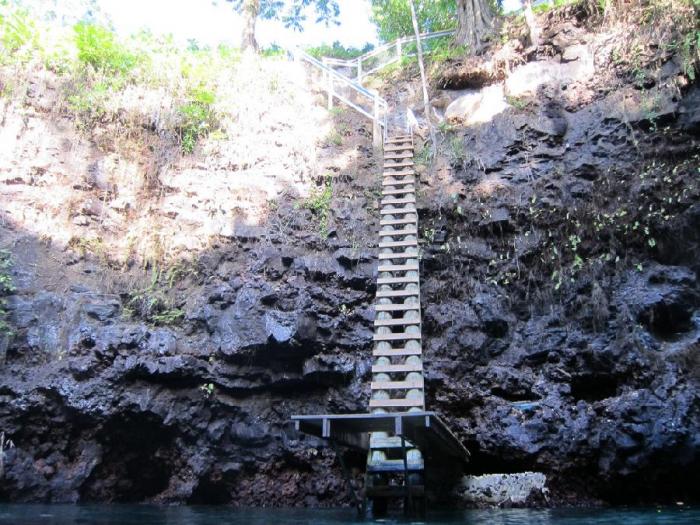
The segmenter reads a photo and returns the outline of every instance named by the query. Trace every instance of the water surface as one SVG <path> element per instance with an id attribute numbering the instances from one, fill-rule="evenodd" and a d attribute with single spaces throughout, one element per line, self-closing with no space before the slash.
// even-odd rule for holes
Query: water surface
<path id="1" fill-rule="evenodd" d="M 123 505 L 11 505 L 0 505 L 0 525 L 216 525 L 334 525 L 360 523 L 353 510 L 266 509 L 244 510 L 235 510 L 225 507 L 170 507 Z M 373 523 L 428 523 L 438 525 L 671 525 L 700 525 L 700 509 L 674 507 L 670 508 L 636 509 L 552 509 L 540 510 L 520 509 L 498 510 L 474 510 L 459 512 L 429 514 L 427 521 L 412 521 L 397 519 L 378 520 Z"/>

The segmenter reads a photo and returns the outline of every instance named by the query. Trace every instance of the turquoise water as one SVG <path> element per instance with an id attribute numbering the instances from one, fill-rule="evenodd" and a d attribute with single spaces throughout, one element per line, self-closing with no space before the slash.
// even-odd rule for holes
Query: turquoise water
<path id="1" fill-rule="evenodd" d="M 0 505 L 0 525 L 333 525 L 359 523 L 353 510 L 234 510 L 224 507 L 169 507 L 116 505 Z M 425 521 L 379 520 L 373 523 L 427 523 L 439 525 L 551 525 L 700 525 L 700 510 L 685 508 L 661 508 L 657 509 L 616 509 L 478 510 L 432 515 Z"/>

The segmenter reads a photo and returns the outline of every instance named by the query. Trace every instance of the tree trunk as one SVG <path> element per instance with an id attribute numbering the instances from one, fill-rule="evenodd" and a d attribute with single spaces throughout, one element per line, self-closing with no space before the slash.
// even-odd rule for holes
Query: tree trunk
<path id="1" fill-rule="evenodd" d="M 473 52 L 478 52 L 482 47 L 485 36 L 492 31 L 494 24 L 494 14 L 488 0 L 457 0 L 457 9 L 458 27 L 455 39 L 458 44 L 465 45 Z"/>
<path id="2" fill-rule="evenodd" d="M 422 48 L 422 44 L 420 36 L 420 29 L 418 23 L 414 2 L 414 0 L 409 0 L 412 18 L 412 22 L 416 39 L 418 59 L 423 93 L 425 118 L 429 128 L 433 158 L 435 158 L 437 146 L 435 132 L 431 121 L 429 97 L 425 72 Z"/>
<path id="3" fill-rule="evenodd" d="M 258 52 L 258 46 L 255 34 L 256 24 L 260 9 L 260 0 L 244 0 L 243 13 L 244 24 L 243 28 L 241 46 L 242 51 L 252 51 L 256 53 Z"/>

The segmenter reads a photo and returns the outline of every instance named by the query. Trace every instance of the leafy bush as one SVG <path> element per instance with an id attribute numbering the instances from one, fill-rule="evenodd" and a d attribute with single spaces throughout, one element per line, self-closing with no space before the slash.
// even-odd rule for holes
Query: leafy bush
<path id="1" fill-rule="evenodd" d="M 0 250 L 0 334 L 10 334 L 11 332 L 10 328 L 6 321 L 7 314 L 4 297 L 14 292 L 15 288 L 9 271 L 11 264 L 10 253 L 4 250 Z"/>
<path id="2" fill-rule="evenodd" d="M 179 130 L 182 151 L 186 154 L 192 154 L 198 139 L 209 134 L 216 122 L 215 113 L 213 107 L 215 100 L 215 94 L 205 89 L 200 88 L 192 91 L 189 102 L 179 107 L 179 111 L 182 121 Z"/>
<path id="3" fill-rule="evenodd" d="M 126 74 L 137 65 L 137 57 L 117 41 L 113 32 L 101 26 L 84 22 L 74 25 L 75 41 L 78 53 L 78 60 L 83 64 L 92 66 L 97 71 L 114 74 Z"/>
<path id="4" fill-rule="evenodd" d="M 409 4 L 404 0 L 372 0 L 372 17 L 379 29 L 379 35 L 382 40 L 389 41 L 405 36 L 413 35 L 413 28 Z M 456 0 L 423 0 L 416 5 L 418 21 L 423 32 L 432 32 L 454 29 L 456 24 Z"/>
<path id="5" fill-rule="evenodd" d="M 302 207 L 311 211 L 318 216 L 319 224 L 319 233 L 322 238 L 328 237 L 328 221 L 330 213 L 330 207 L 333 195 L 332 178 L 330 174 L 325 177 L 325 183 L 322 188 L 315 191 L 302 203 Z"/>
<path id="6" fill-rule="evenodd" d="M 332 46 L 325 44 L 319 46 L 306 49 L 306 52 L 312 56 L 318 59 L 325 57 L 349 60 L 357 57 L 370 51 L 375 47 L 369 43 L 362 49 L 350 47 L 344 47 L 339 41 L 335 41 Z"/>
<path id="7" fill-rule="evenodd" d="M 34 49 L 38 46 L 38 31 L 35 24 L 24 11 L 11 11 L 4 14 L 0 13 L 0 45 L 7 55 L 12 55 L 24 48 Z"/>
<path id="8" fill-rule="evenodd" d="M 98 82 L 91 87 L 83 84 L 78 87 L 77 91 L 67 96 L 67 106 L 70 111 L 78 115 L 83 124 L 95 121 L 103 117 L 106 111 L 105 107 L 109 94 L 109 85 L 105 82 Z"/>

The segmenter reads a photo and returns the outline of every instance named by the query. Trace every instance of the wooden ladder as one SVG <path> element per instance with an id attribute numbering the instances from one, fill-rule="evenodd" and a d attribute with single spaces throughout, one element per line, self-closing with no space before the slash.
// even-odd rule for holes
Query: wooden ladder
<path id="1" fill-rule="evenodd" d="M 379 249 L 379 262 L 377 287 L 370 408 L 371 413 L 425 411 L 425 402 L 422 354 L 418 232 L 418 217 L 416 205 L 417 176 L 414 167 L 414 146 L 412 136 L 395 136 L 385 141 L 380 216 Z M 425 505 L 423 452 L 400 436 L 389 435 L 385 432 L 372 432 L 370 437 L 365 488 L 365 497 L 374 517 L 385 513 L 390 499 L 402 498 L 405 512 L 412 513 L 419 509 L 415 505 Z"/>

